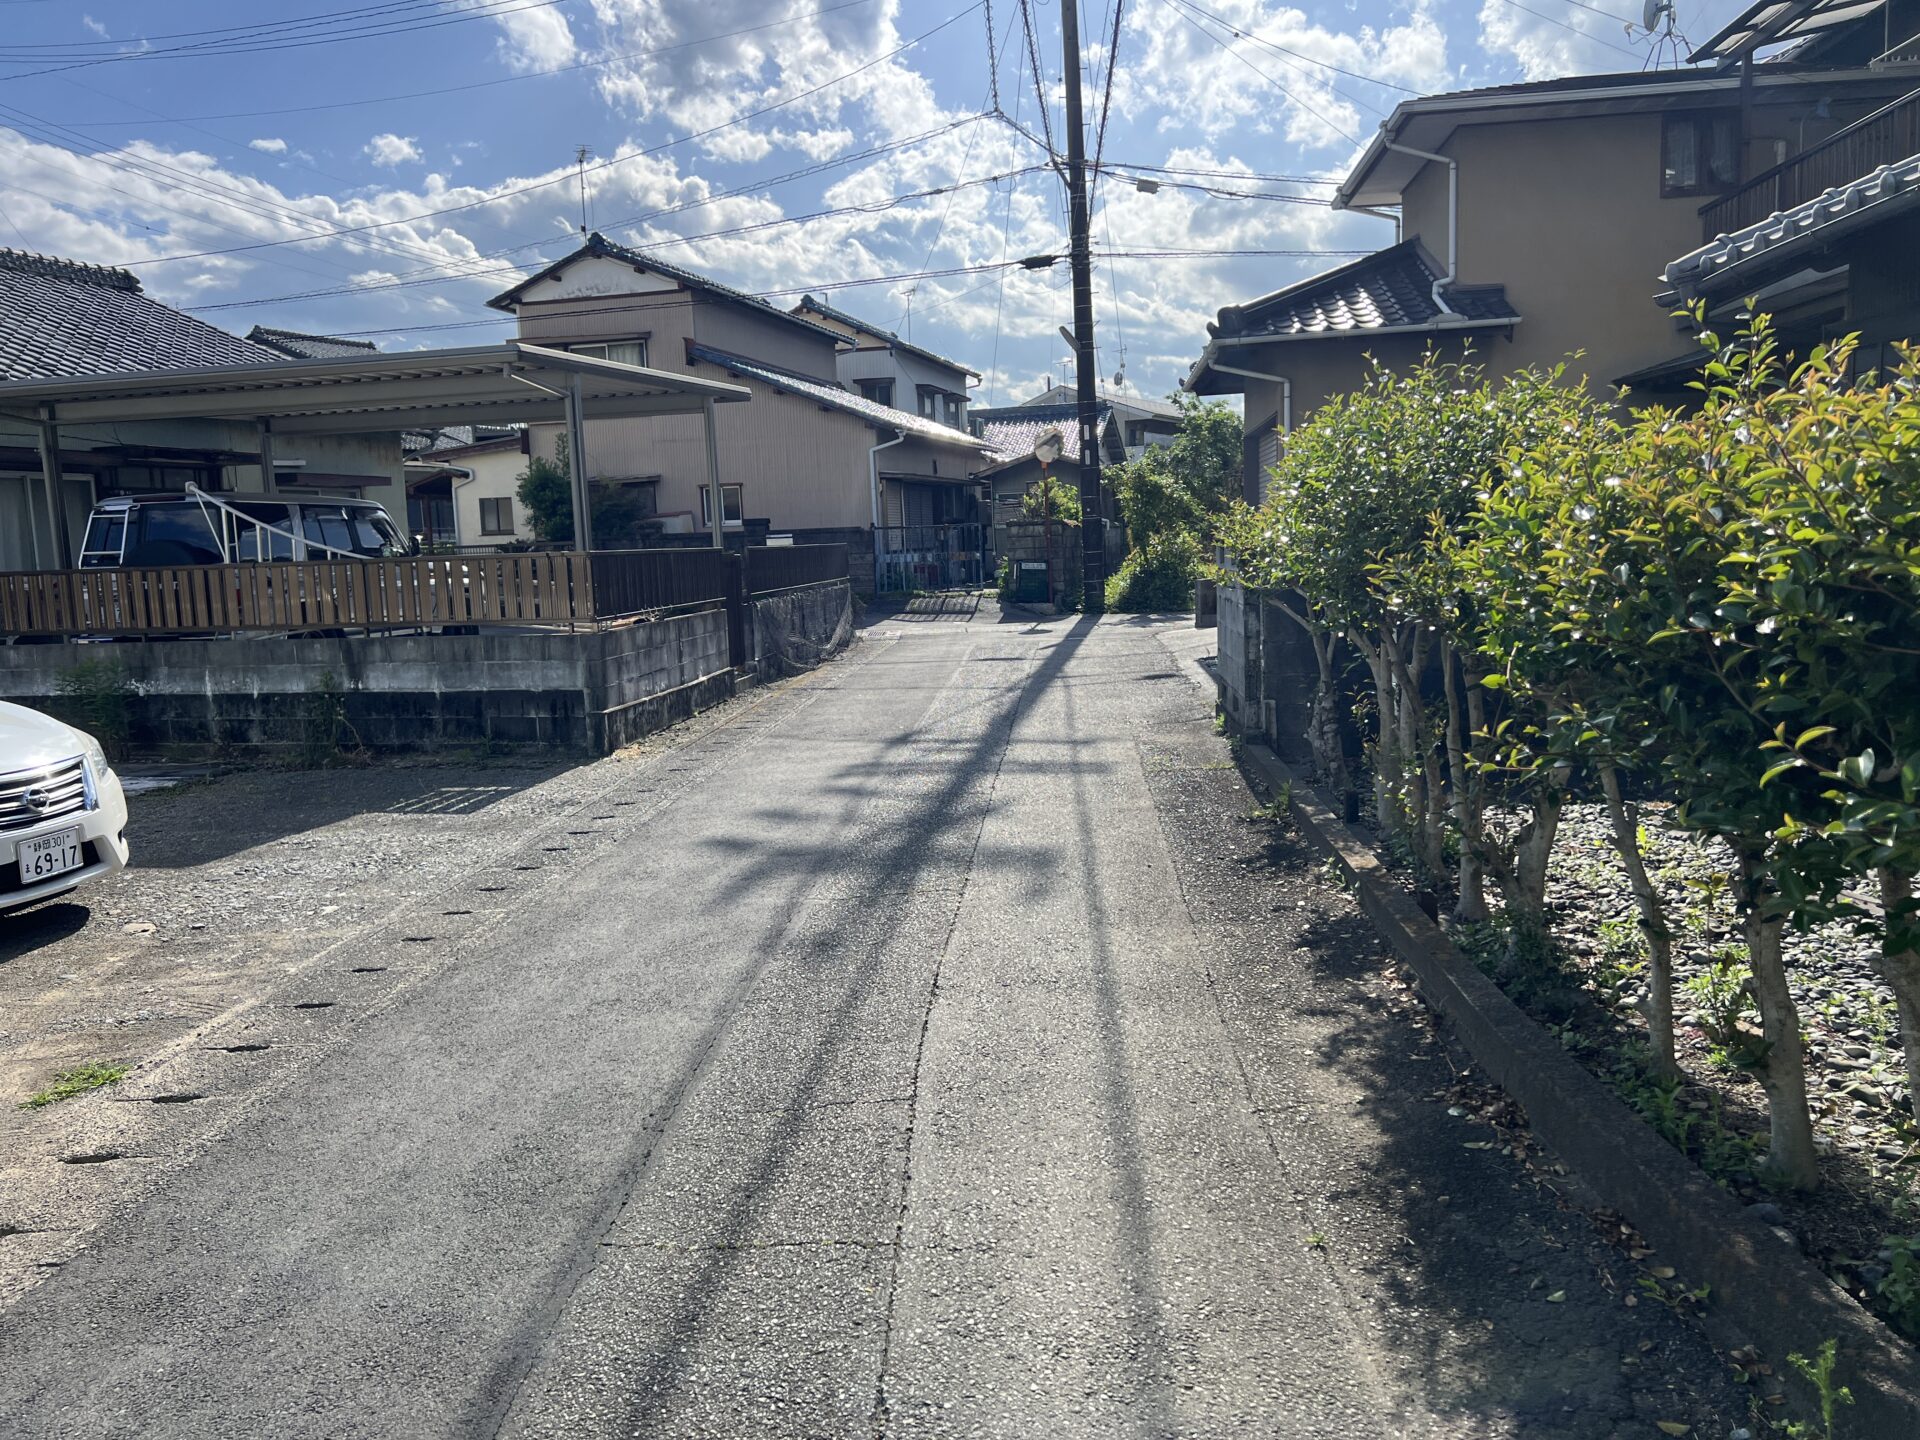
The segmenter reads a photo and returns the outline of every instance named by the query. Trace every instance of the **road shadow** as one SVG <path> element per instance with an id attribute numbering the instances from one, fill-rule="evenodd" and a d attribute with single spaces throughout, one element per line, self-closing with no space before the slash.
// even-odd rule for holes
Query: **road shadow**
<path id="1" fill-rule="evenodd" d="M 678 1409 L 696 1392 L 703 1337 L 725 1322 L 713 1312 L 730 1292 L 725 1280 L 751 1246 L 761 1200 L 801 1163 L 810 1110 L 817 1112 L 866 1039 L 875 1003 L 898 1010 L 902 1024 L 920 1025 L 928 995 L 897 996 L 899 965 L 892 943 L 852 943 L 831 927 L 804 929 L 805 898 L 831 880 L 837 909 L 881 918 L 906 914 L 915 893 L 973 847 L 988 804 L 983 792 L 1019 719 L 1056 681 L 1095 623 L 1081 619 L 1025 674 L 1006 673 L 1006 682 L 984 699 L 926 714 L 919 724 L 885 742 L 882 756 L 841 773 L 837 834 L 831 843 L 780 845 L 759 837 L 733 837 L 717 844 L 742 888 L 763 887 L 792 898 L 772 932 L 739 937 L 761 959 L 696 1051 L 699 1057 L 674 1086 L 660 1129 L 642 1136 L 622 1186 L 632 1195 L 646 1185 L 648 1160 L 671 1140 L 681 1112 L 750 994 L 775 974 L 806 977 L 808 1000 L 807 1048 L 782 1062 L 779 1109 L 760 1112 L 752 1159 L 718 1213 L 707 1216 L 715 1236 L 661 1298 L 661 1317 L 620 1361 L 628 1399 L 618 1433 L 648 1435 L 670 1431 Z M 920 749 L 938 750 L 941 762 L 925 768 L 921 783 L 876 796 L 849 781 Z M 1049 857 L 1027 853 L 995 857 L 995 862 L 1044 869 Z M 959 723 L 977 727 L 962 737 L 922 736 L 921 729 Z M 884 1368 L 874 1403 L 875 1426 L 882 1426 L 888 1405 Z M 547 1334 L 546 1317 L 529 1316 L 523 1330 L 529 1338 Z M 888 1306 L 898 1251 L 889 1246 Z M 862 831 L 859 817 L 871 806 L 881 810 Z M 612 1211 L 627 1203 L 624 1195 L 608 1199 Z"/>
<path id="2" fill-rule="evenodd" d="M 572 769 L 569 763 L 548 763 L 535 766 L 383 765 L 307 770 L 245 770 L 130 798 L 128 834 L 136 868 L 181 869 L 205 865 L 251 849 L 371 814 L 435 817 L 477 814 Z"/>
<path id="3" fill-rule="evenodd" d="M 65 897 L 57 897 L 17 910 L 0 912 L 0 964 L 5 964 L 37 949 L 68 937 L 84 928 L 91 916 L 90 907 Z"/>
<path id="4" fill-rule="evenodd" d="M 1428 1410 L 1468 1425 L 1468 1432 L 1557 1440 L 1653 1432 L 1655 1419 L 1691 1425 L 1695 1434 L 1724 1434 L 1746 1415 L 1745 1393 L 1674 1297 L 1682 1285 L 1644 1290 L 1641 1269 L 1606 1236 L 1547 1155 L 1527 1136 L 1524 1114 L 1476 1069 L 1443 1022 L 1418 999 L 1371 924 L 1304 840 L 1254 808 L 1234 768 L 1187 763 L 1149 771 L 1163 815 L 1181 841 L 1174 852 L 1190 905 L 1205 918 L 1208 965 L 1225 1023 L 1245 1062 L 1255 1107 L 1307 1122 L 1274 1138 L 1317 1194 L 1325 1260 L 1372 1326 L 1397 1378 Z"/>

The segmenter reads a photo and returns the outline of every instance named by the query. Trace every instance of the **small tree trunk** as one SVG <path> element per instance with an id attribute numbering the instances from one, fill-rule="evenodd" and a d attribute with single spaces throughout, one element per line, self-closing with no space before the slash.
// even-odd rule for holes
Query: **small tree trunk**
<path id="1" fill-rule="evenodd" d="M 1477 888 L 1481 891 L 1483 912 L 1486 872 L 1485 850 L 1487 841 L 1485 816 L 1486 808 L 1486 782 L 1484 776 L 1475 771 L 1470 777 L 1472 823 L 1470 833 L 1476 871 Z M 1467 727 L 1466 742 L 1471 745 L 1475 737 L 1486 734 L 1485 694 L 1480 684 L 1469 682 L 1465 690 L 1465 700 Z M 1463 847 L 1467 840 L 1463 835 Z"/>
<path id="2" fill-rule="evenodd" d="M 1546 901 L 1547 873 L 1565 799 L 1563 774 L 1556 769 L 1540 780 L 1531 803 L 1531 813 L 1514 839 L 1512 861 L 1501 886 L 1513 927 L 1512 942 L 1516 954 L 1531 942 L 1543 941 L 1547 932 Z"/>
<path id="3" fill-rule="evenodd" d="M 1817 1189 L 1820 1179 L 1807 1098 L 1799 1019 L 1787 980 L 1781 945 L 1784 920 L 1770 911 L 1771 884 L 1763 861 L 1755 851 L 1738 849 L 1743 925 L 1748 950 L 1752 990 L 1760 1012 L 1765 1053 L 1757 1075 L 1769 1099 L 1770 1137 L 1766 1168 L 1778 1182 L 1798 1191 Z"/>
<path id="4" fill-rule="evenodd" d="M 1317 771 L 1339 794 L 1344 795 L 1351 783 L 1346 767 L 1340 722 L 1338 689 L 1333 664 L 1338 637 L 1322 626 L 1310 625 L 1307 631 L 1316 657 L 1318 677 L 1311 705 L 1307 736 Z"/>
<path id="5" fill-rule="evenodd" d="M 1672 933 L 1666 921 L 1663 901 L 1648 875 L 1640 847 L 1638 809 L 1624 802 L 1617 769 L 1608 763 L 1598 768 L 1607 802 L 1615 847 L 1626 871 L 1640 914 L 1641 929 L 1647 940 L 1649 955 L 1648 988 L 1642 1011 L 1648 1025 L 1652 1057 L 1650 1069 L 1659 1079 L 1676 1080 L 1682 1076 L 1677 1062 L 1673 1025 L 1672 971 Z"/>
<path id="6" fill-rule="evenodd" d="M 1372 749 L 1376 822 L 1383 834 L 1391 832 L 1396 823 L 1396 803 L 1392 777 L 1393 737 L 1396 721 L 1393 678 L 1385 650 L 1357 632 L 1349 632 L 1349 639 L 1360 652 L 1373 678 L 1376 704 L 1376 736 Z"/>
<path id="7" fill-rule="evenodd" d="M 1894 993 L 1899 1012 L 1910 1099 L 1916 1114 L 1920 1114 L 1920 947 L 1912 938 L 1920 931 L 1914 915 L 1907 913 L 1913 896 L 1914 876 L 1910 871 L 1884 865 L 1877 870 L 1886 917 L 1879 967 L 1883 980 Z"/>
<path id="8" fill-rule="evenodd" d="M 1400 766 L 1403 778 L 1406 819 L 1415 853 L 1429 880 L 1436 881 L 1446 872 L 1442 828 L 1445 799 L 1438 758 L 1427 734 L 1419 678 L 1426 661 L 1429 641 L 1425 630 L 1416 627 L 1412 627 L 1411 643 L 1403 648 L 1396 646 L 1389 659 L 1394 668 L 1397 695 Z"/>
<path id="9" fill-rule="evenodd" d="M 1456 659 L 1451 642 L 1443 642 L 1443 678 L 1447 703 L 1446 744 L 1451 786 L 1451 813 L 1461 841 L 1456 880 L 1457 899 L 1453 917 L 1464 922 L 1478 922 L 1488 918 L 1479 849 L 1483 842 L 1479 780 L 1467 764 L 1467 737 L 1461 688 L 1474 686 L 1473 677 L 1461 666 L 1456 676 Z"/>

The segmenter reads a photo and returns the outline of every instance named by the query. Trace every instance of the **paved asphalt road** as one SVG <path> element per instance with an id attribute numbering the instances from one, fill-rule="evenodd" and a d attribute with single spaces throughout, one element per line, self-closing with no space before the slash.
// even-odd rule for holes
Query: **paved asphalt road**
<path id="1" fill-rule="evenodd" d="M 1449 1116 L 1450 1054 L 1399 990 L 1348 900 L 1249 808 L 1191 661 L 1209 637 L 1146 620 L 1005 622 L 883 620 L 845 657 L 647 767 L 609 770 L 603 811 L 563 841 L 541 835 L 456 881 L 428 935 L 408 916 L 297 977 L 290 1001 L 247 1022 L 265 1052 L 194 1051 L 168 1079 L 218 1097 L 240 1063 L 272 1065 L 199 1145 L 0 1317 L 0 1433 L 10 1437 L 1125 1437 L 1652 1436 L 1661 1418 L 1724 1437 L 1735 1405 L 1703 1340 L 1660 1304 L 1627 1308 L 1634 1268 L 1466 1118 Z M 134 1128 L 209 1105 L 113 1108 Z"/>

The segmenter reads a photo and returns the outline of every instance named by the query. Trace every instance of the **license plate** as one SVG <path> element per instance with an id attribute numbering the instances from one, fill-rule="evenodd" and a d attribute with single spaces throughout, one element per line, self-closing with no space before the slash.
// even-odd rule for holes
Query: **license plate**
<path id="1" fill-rule="evenodd" d="M 21 882 L 29 885 L 81 867 L 84 863 L 80 829 L 76 827 L 17 842 L 16 857 Z"/>

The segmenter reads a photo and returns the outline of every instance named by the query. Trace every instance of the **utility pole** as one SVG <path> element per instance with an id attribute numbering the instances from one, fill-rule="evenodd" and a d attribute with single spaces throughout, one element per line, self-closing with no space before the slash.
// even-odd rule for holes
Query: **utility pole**
<path id="1" fill-rule="evenodd" d="M 1097 429 L 1096 366 L 1090 254 L 1090 215 L 1084 137 L 1080 47 L 1076 0 L 1061 0 L 1059 9 L 1062 25 L 1070 214 L 1070 268 L 1073 303 L 1073 330 L 1077 385 L 1077 420 L 1080 438 L 1080 469 L 1079 486 L 1083 556 L 1083 613 L 1098 614 L 1104 610 L 1105 567 L 1104 522 L 1100 515 L 1101 476 Z"/>
<path id="2" fill-rule="evenodd" d="M 576 148 L 576 161 L 581 213 L 580 231 L 583 235 L 588 233 L 589 227 L 586 184 L 584 174 L 584 165 L 591 152 L 586 145 L 582 144 Z"/>

